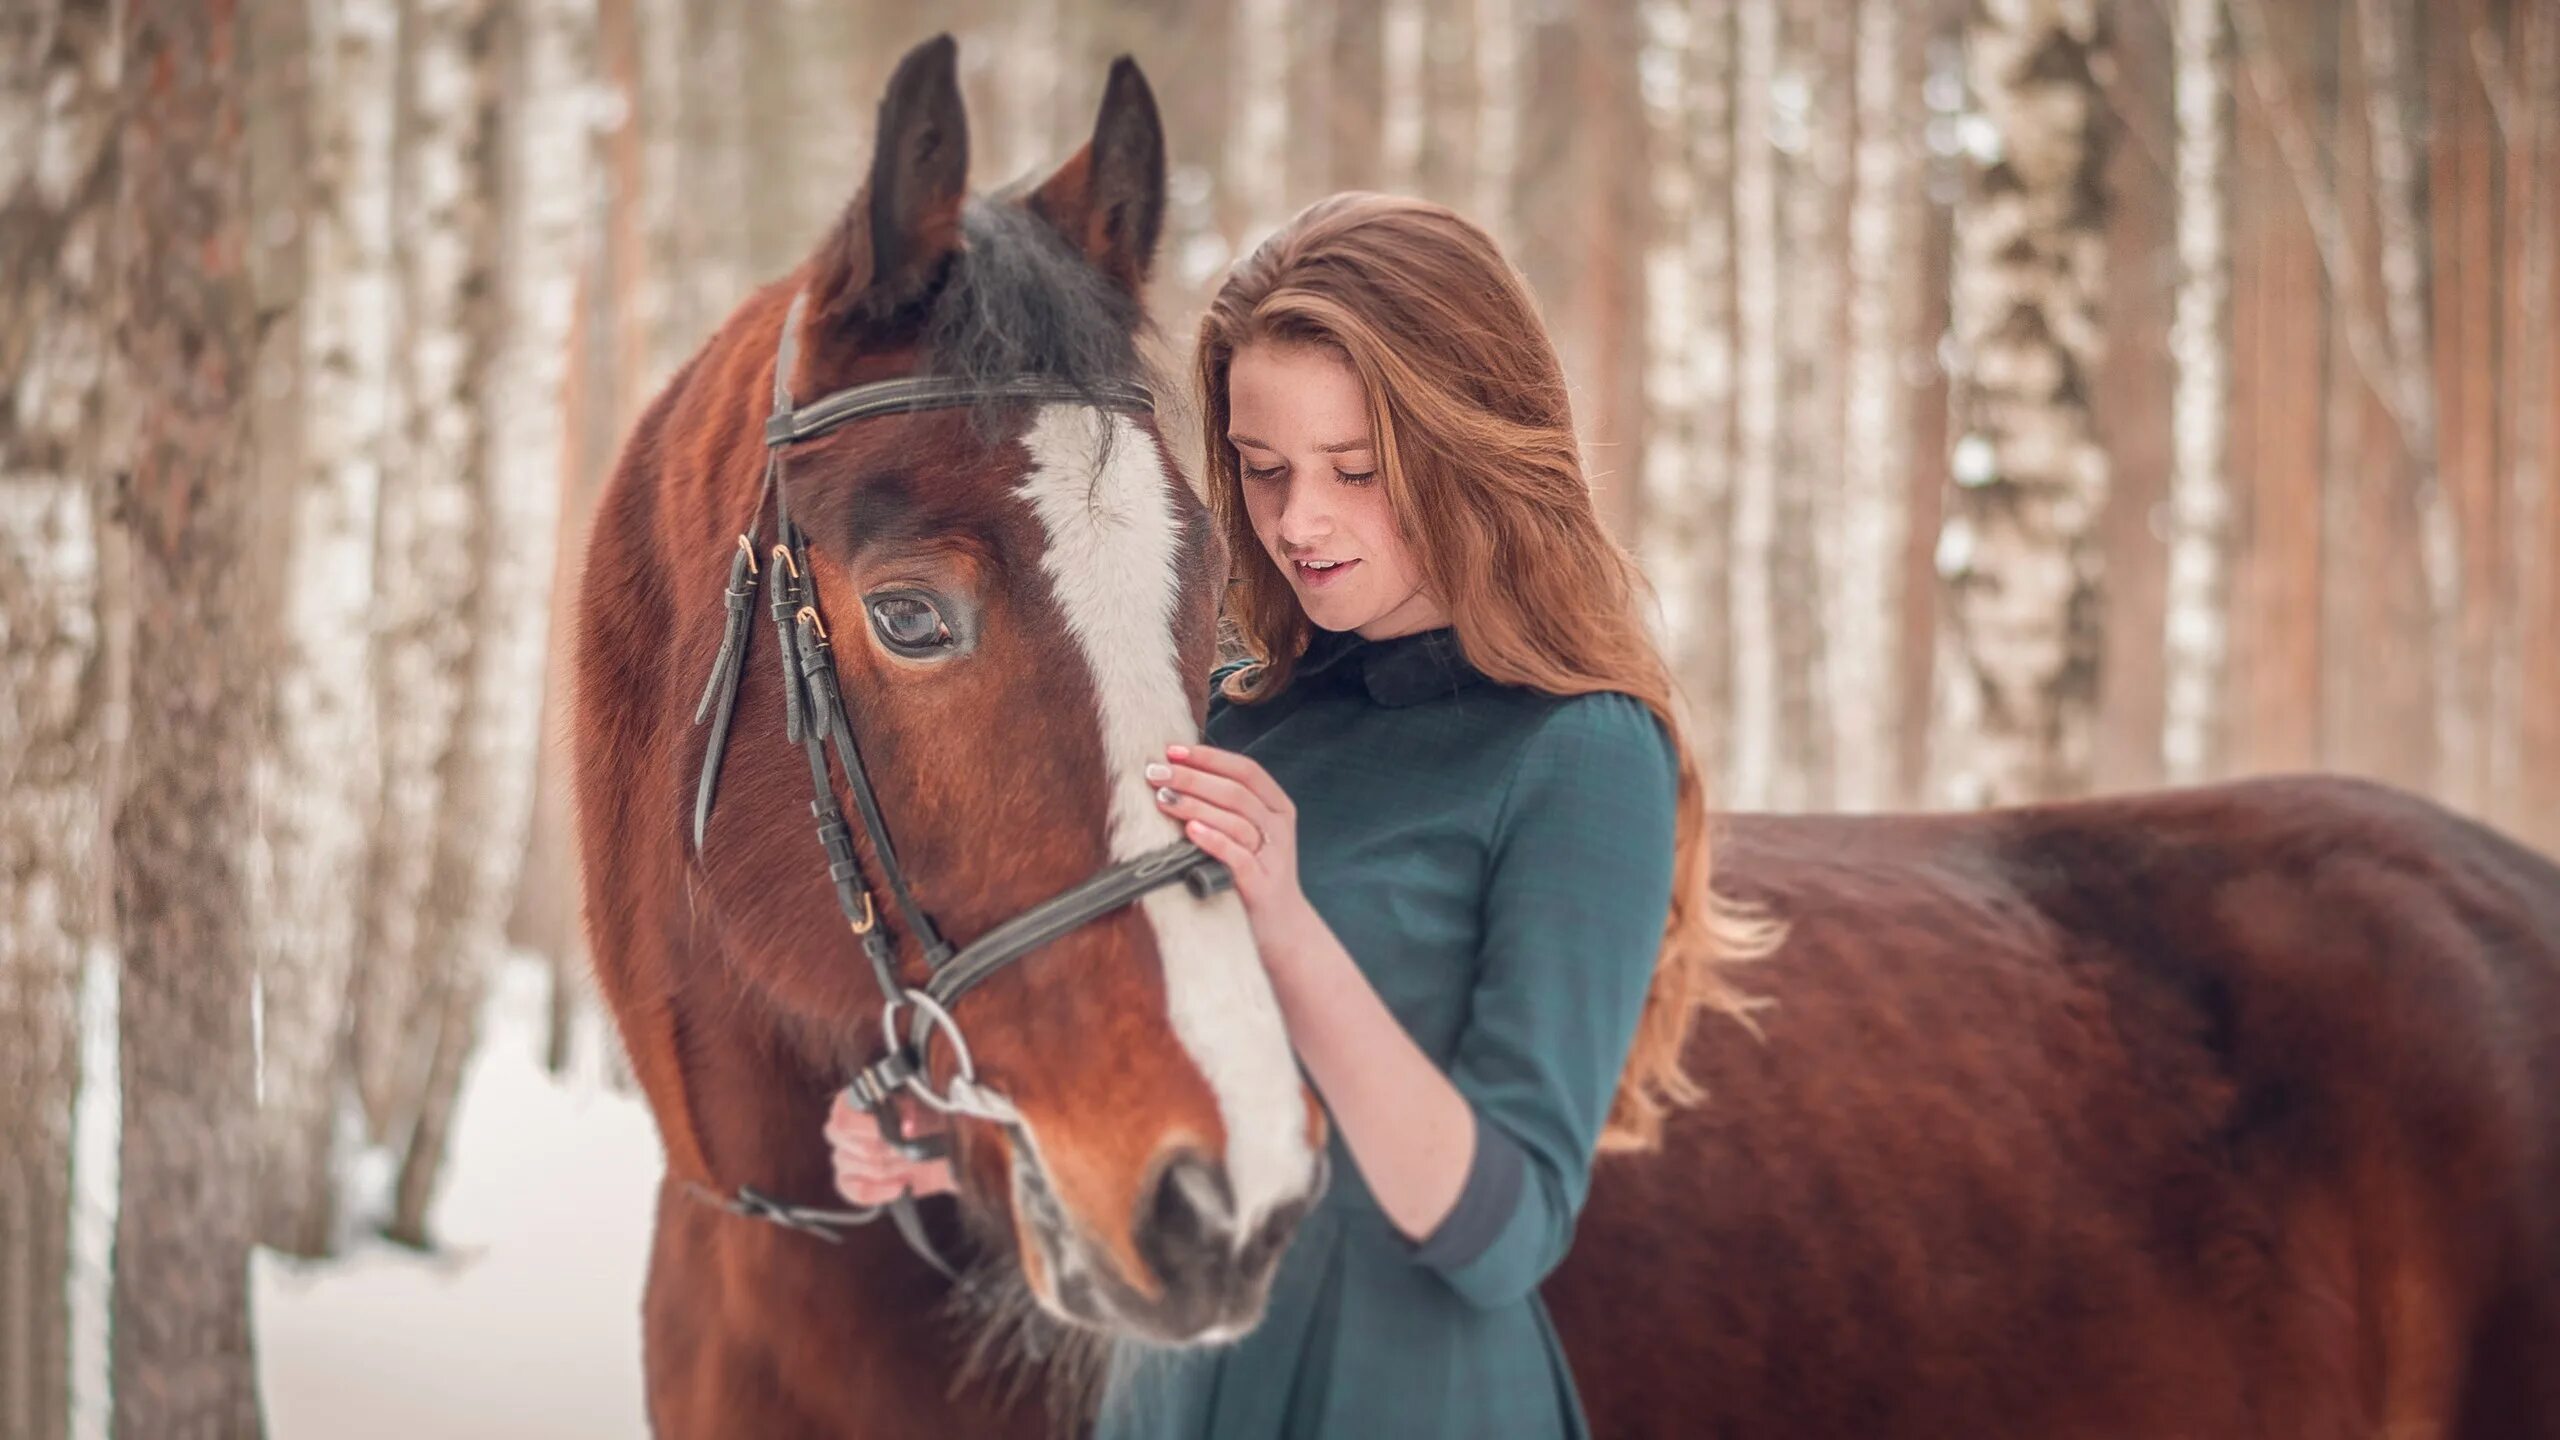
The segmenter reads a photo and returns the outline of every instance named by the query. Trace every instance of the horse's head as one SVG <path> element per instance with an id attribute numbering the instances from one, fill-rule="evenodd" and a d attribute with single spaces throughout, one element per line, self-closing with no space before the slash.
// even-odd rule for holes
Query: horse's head
<path id="1" fill-rule="evenodd" d="M 1141 293 L 1164 213 L 1164 144 L 1155 103 L 1134 64 L 1116 63 L 1091 142 L 1044 182 L 976 200 L 966 196 L 966 125 L 947 37 L 910 53 L 888 85 L 869 180 L 794 284 L 746 305 L 705 359 L 713 386 L 752 413 L 771 382 L 752 362 L 775 351 L 784 308 L 798 298 L 796 356 L 781 379 L 797 402 L 902 376 L 958 376 L 986 394 L 974 402 L 868 416 L 786 450 L 784 485 L 853 735 L 916 907 L 960 947 L 1096 873 L 1181 840 L 1141 772 L 1169 744 L 1198 736 L 1225 558 L 1205 513 L 1143 411 L 999 393 L 1026 376 L 1101 396 L 1140 378 Z M 1232 1337 L 1257 1319 L 1279 1253 L 1322 1180 L 1320 1113 L 1302 1084 L 1238 901 L 1169 887 L 1075 926 L 969 990 L 953 1007 L 988 1105 L 956 1126 L 963 1197 L 1051 1312 L 1079 1322 L 1171 1341 Z M 842 916 L 810 821 L 811 764 L 786 736 L 775 632 L 757 614 L 736 719 L 695 863 L 698 909 L 717 916 L 729 965 L 774 1018 L 773 1033 L 822 1089 L 784 1098 L 815 1153 L 817 1103 L 881 1051 L 882 991 Z M 923 986 L 929 966 L 857 817 L 860 868 L 903 985 Z M 763 439 L 740 430 L 718 463 L 750 484 L 764 462 Z M 948 1084 L 960 1057 L 948 1041 L 925 1047 L 934 1084 Z M 840 771 L 829 780 L 847 816 L 859 816 Z"/>

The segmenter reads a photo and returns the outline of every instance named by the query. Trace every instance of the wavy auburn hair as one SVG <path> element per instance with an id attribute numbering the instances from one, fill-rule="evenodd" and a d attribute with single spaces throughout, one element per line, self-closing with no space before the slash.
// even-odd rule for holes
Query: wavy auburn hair
<path id="1" fill-rule="evenodd" d="M 1196 353 L 1208 504 L 1234 560 L 1226 595 L 1228 616 L 1253 663 L 1228 678 L 1224 694 L 1250 705 L 1286 688 L 1312 627 L 1255 536 L 1241 493 L 1238 456 L 1229 441 L 1229 373 L 1238 348 L 1256 342 L 1323 346 L 1349 362 L 1365 389 L 1385 491 L 1428 588 L 1445 603 L 1464 657 L 1492 680 L 1560 696 L 1614 690 L 1640 699 L 1666 726 L 1679 756 L 1673 898 L 1664 939 L 1631 1054 L 1600 1142 L 1604 1150 L 1653 1148 L 1670 1109 L 1702 1098 L 1681 1060 L 1693 1017 L 1705 1006 L 1749 1024 L 1755 1002 L 1735 988 L 1721 966 L 1773 949 L 1776 928 L 1711 889 L 1705 788 L 1664 661 L 1644 627 L 1638 599 L 1651 591 L 1631 557 L 1602 528 L 1582 469 L 1563 371 L 1524 281 L 1487 234 L 1446 207 L 1418 199 L 1348 191 L 1305 209 L 1232 270 L 1203 316 Z"/>

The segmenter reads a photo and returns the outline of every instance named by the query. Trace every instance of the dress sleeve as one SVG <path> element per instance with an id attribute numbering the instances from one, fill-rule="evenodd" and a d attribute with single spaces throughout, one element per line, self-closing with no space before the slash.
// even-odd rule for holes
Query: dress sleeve
<path id="1" fill-rule="evenodd" d="M 1524 747 L 1495 820 L 1484 906 L 1480 969 L 1449 1073 L 1475 1114 L 1475 1154 L 1456 1205 L 1412 1253 L 1467 1300 L 1490 1308 L 1530 1294 L 1565 1255 L 1587 1189 L 1597 1142 L 1629 1053 L 1669 916 L 1675 830 L 1676 761 L 1666 733 L 1646 706 L 1629 696 L 1605 693 L 1576 697 L 1550 713 Z"/>

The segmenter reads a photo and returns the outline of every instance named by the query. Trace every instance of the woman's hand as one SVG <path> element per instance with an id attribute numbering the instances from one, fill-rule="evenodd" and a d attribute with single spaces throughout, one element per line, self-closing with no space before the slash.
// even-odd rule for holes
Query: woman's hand
<path id="1" fill-rule="evenodd" d="M 856 1109 L 840 1092 L 833 1103 L 823 1132 L 833 1152 L 835 1184 L 839 1195 L 856 1206 L 879 1206 L 910 1192 L 919 1197 L 953 1190 L 955 1185 L 949 1160 L 912 1160 L 898 1153 L 881 1134 L 877 1117 Z M 939 1133 L 946 1128 L 943 1117 L 911 1103 L 902 1094 L 891 1102 L 899 1105 L 904 1133 L 911 1136 Z"/>
<path id="2" fill-rule="evenodd" d="M 1276 940 L 1289 939 L 1312 913 L 1299 887 L 1294 805 L 1262 766 L 1242 754 L 1204 745 L 1171 745 L 1164 761 L 1145 768 L 1161 810 L 1184 824 L 1186 837 L 1228 868 L 1268 961 Z"/>

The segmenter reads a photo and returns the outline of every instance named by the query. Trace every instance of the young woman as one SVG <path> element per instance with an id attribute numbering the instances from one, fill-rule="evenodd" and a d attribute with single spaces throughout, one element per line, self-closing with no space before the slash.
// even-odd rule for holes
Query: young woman
<path id="1" fill-rule="evenodd" d="M 1703 787 L 1638 607 L 1639 575 L 1599 524 L 1579 459 L 1563 375 L 1522 280 L 1484 233 L 1445 208 L 1418 200 L 1346 193 L 1311 206 L 1233 270 L 1203 320 L 1197 355 L 1209 501 L 1234 558 L 1228 615 L 1247 658 L 1217 671 L 1203 744 L 1169 749 L 1155 772 L 1159 804 L 1233 872 L 1299 1057 L 1332 1117 L 1333 1183 L 1282 1263 L 1262 1325 L 1230 1347 L 1117 1354 L 1098 1430 L 1103 1437 L 1566 1436 L 1584 1434 L 1580 1405 L 1536 1287 L 1565 1254 L 1598 1147 L 1652 1144 L 1665 1107 L 1692 1099 L 1678 1056 L 1698 1004 L 1733 1002 L 1714 969 L 1723 925 L 1708 888 Z M 949 1186 L 946 1168 L 897 1160 L 865 1119 L 840 1105 L 830 1127 L 840 1189 L 857 1204 Z"/>

